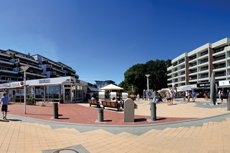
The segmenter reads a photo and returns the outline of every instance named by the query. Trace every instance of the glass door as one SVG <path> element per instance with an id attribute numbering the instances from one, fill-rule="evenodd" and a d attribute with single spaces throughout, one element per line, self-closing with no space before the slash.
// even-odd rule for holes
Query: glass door
<path id="1" fill-rule="evenodd" d="M 71 102 L 71 89 L 65 89 L 65 102 Z"/>

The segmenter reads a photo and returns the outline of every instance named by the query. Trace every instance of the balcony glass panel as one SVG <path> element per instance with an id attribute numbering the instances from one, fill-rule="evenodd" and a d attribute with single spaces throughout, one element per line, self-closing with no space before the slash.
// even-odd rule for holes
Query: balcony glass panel
<path id="1" fill-rule="evenodd" d="M 183 63 L 185 60 L 184 59 L 180 61 L 179 60 L 179 64 Z"/>
<path id="2" fill-rule="evenodd" d="M 192 57 L 189 58 L 190 61 L 196 59 L 196 56 L 194 56 Z"/>
<path id="3" fill-rule="evenodd" d="M 223 68 L 227 66 L 224 64 L 223 65 L 219 65 L 214 68 L 216 69 Z"/>
<path id="4" fill-rule="evenodd" d="M 176 66 L 177 64 L 178 63 L 173 63 L 173 66 Z"/>
<path id="5" fill-rule="evenodd" d="M 206 52 L 202 52 L 199 57 L 203 56 L 209 53 L 207 52 L 209 51 L 204 51 Z"/>
<path id="6" fill-rule="evenodd" d="M 214 62 L 215 61 L 216 61 L 220 60 L 225 59 L 225 55 L 223 56 L 222 56 L 215 58 Z"/>
<path id="7" fill-rule="evenodd" d="M 190 67 L 196 66 L 197 64 L 198 63 L 194 63 L 190 64 Z"/>
<path id="8" fill-rule="evenodd" d="M 203 59 L 205 60 L 201 60 L 200 63 L 201 64 L 208 62 L 208 59 Z"/>
<path id="9" fill-rule="evenodd" d="M 202 71 L 208 70 L 208 65 L 207 67 L 203 67 L 199 70 Z"/>
<path id="10" fill-rule="evenodd" d="M 224 47 L 214 50 L 214 53 L 217 53 L 222 51 L 226 48 Z"/>
<path id="11" fill-rule="evenodd" d="M 219 74 L 215 74 L 215 77 L 226 76 L 226 73 L 221 73 Z"/>
<path id="12" fill-rule="evenodd" d="M 186 66 L 182 66 L 178 69 L 184 69 L 185 67 Z"/>
<path id="13" fill-rule="evenodd" d="M 192 73 L 196 73 L 197 71 L 198 70 L 194 70 L 189 73 L 191 74 Z"/>

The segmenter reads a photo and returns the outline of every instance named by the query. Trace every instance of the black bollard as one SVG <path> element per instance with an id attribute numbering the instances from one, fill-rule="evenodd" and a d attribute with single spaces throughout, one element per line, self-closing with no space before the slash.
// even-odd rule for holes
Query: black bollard
<path id="1" fill-rule="evenodd" d="M 151 121 L 156 121 L 156 103 L 152 102 L 151 104 L 150 102 L 151 108 Z"/>
<path id="2" fill-rule="evenodd" d="M 98 122 L 103 122 L 104 121 L 103 108 L 98 108 Z"/>
<path id="3" fill-rule="evenodd" d="M 58 103 L 53 103 L 53 111 L 54 117 L 52 118 L 57 119 L 58 119 Z"/>
<path id="4" fill-rule="evenodd" d="M 227 98 L 227 111 L 230 111 L 230 98 Z"/>

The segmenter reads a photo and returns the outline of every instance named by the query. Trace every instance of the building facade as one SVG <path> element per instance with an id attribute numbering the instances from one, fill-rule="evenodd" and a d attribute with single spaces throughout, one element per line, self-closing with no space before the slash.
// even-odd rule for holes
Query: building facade
<path id="1" fill-rule="evenodd" d="M 75 70 L 74 70 L 70 67 L 60 62 L 55 62 L 49 59 L 37 54 L 32 56 L 28 55 L 12 50 L 9 49 L 5 51 L 4 50 L 0 50 L 0 83 L 8 83 L 16 81 L 20 81 L 24 80 L 24 73 L 22 69 L 19 67 L 24 66 L 29 66 L 29 68 L 26 72 L 27 80 L 35 79 L 50 78 L 67 76 L 71 76 L 77 79 L 80 77 L 77 75 Z"/>
<path id="2" fill-rule="evenodd" d="M 98 90 L 99 89 L 103 87 L 111 84 L 115 84 L 115 82 L 111 80 L 99 81 L 97 81 L 95 80 Z"/>
<path id="3" fill-rule="evenodd" d="M 209 78 L 211 77 L 212 72 L 215 72 L 215 77 L 216 81 L 230 79 L 230 40 L 229 38 L 225 38 L 223 39 L 218 41 L 214 43 L 208 43 L 188 53 L 184 53 L 181 55 L 172 60 L 172 66 L 171 66 L 167 68 L 168 74 L 167 73 L 168 79 L 167 78 L 168 83 L 168 87 L 172 87 L 173 84 L 177 87 L 188 85 L 193 85 L 204 82 L 209 82 Z"/>

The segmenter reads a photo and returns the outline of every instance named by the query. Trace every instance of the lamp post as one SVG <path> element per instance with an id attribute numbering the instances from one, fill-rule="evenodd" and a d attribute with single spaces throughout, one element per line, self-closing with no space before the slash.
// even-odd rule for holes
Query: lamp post
<path id="1" fill-rule="evenodd" d="M 133 84 L 132 86 L 132 92 L 133 90 Z"/>
<path id="2" fill-rule="evenodd" d="M 144 75 L 147 77 L 147 90 L 149 93 L 149 82 L 148 77 L 151 75 L 149 74 Z M 148 105 L 149 103 L 149 97 L 148 99 Z"/>
<path id="3" fill-rule="evenodd" d="M 28 66 L 22 66 L 19 68 L 23 69 L 24 73 L 24 114 L 26 114 L 26 70 L 30 67 Z"/>

